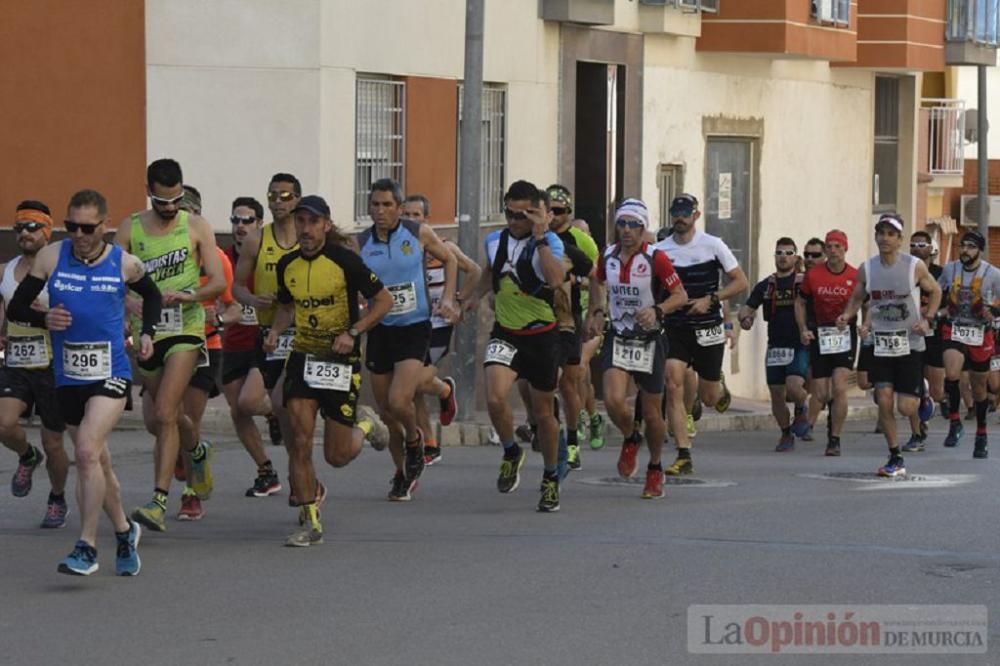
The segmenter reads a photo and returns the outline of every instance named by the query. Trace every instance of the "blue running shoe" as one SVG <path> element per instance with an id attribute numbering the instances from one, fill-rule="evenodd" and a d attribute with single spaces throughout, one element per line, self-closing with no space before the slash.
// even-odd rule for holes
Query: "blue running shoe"
<path id="1" fill-rule="evenodd" d="M 912 434 L 909 440 L 900 448 L 904 452 L 923 452 L 925 449 L 925 439 L 916 434 Z"/>
<path id="2" fill-rule="evenodd" d="M 879 468 L 878 475 L 881 477 L 893 478 L 906 476 L 906 470 L 902 456 L 890 456 L 887 464 Z"/>
<path id="3" fill-rule="evenodd" d="M 950 425 L 949 431 L 944 441 L 944 446 L 948 448 L 953 448 L 958 446 L 964 432 L 964 427 L 961 421 L 952 421 Z"/>
<path id="4" fill-rule="evenodd" d="M 115 572 L 119 576 L 137 576 L 141 568 L 141 562 L 137 549 L 141 536 L 141 527 L 139 523 L 130 520 L 130 529 L 123 534 L 116 533 L 117 546 Z"/>
<path id="5" fill-rule="evenodd" d="M 808 420 L 808 407 L 804 405 L 800 407 L 796 407 L 794 420 L 791 426 L 792 433 L 797 437 L 801 439 L 808 433 L 811 427 Z"/>
<path id="6" fill-rule="evenodd" d="M 97 560 L 97 552 L 95 548 L 82 540 L 77 542 L 73 550 L 58 566 L 57 572 L 70 575 L 88 576 L 96 572 L 99 568 Z"/>
<path id="7" fill-rule="evenodd" d="M 933 417 L 935 405 L 932 399 L 927 395 L 925 390 L 925 394 L 921 399 L 920 405 L 918 411 L 919 420 L 922 422 L 928 422 Z"/>

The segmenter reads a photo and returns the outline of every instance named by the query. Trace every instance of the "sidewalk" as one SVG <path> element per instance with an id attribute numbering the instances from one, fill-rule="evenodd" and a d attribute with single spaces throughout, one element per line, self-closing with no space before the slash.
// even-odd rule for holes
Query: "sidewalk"
<path id="1" fill-rule="evenodd" d="M 733 398 L 731 407 L 724 415 L 707 408 L 697 426 L 700 432 L 777 430 L 776 425 L 770 411 L 770 403 Z M 491 431 L 490 421 L 487 412 L 476 412 L 471 420 L 453 423 L 446 428 L 434 423 L 438 440 L 442 446 L 473 446 L 488 445 Z M 202 430 L 206 433 L 236 435 L 224 397 L 220 396 L 209 401 L 203 420 Z M 848 421 L 869 421 L 874 425 L 877 414 L 877 408 L 868 397 L 849 398 Z M 124 413 L 118 429 L 143 429 L 140 399 L 136 399 L 136 410 Z M 519 401 L 515 414 L 515 425 L 525 422 L 524 414 Z M 616 434 L 614 426 L 605 418 L 608 437 L 613 440 Z M 264 419 L 257 419 L 258 426 L 266 439 L 267 435 Z M 825 425 L 826 411 L 820 414 L 818 425 Z M 602 405 L 598 405 L 601 412 L 606 415 Z"/>

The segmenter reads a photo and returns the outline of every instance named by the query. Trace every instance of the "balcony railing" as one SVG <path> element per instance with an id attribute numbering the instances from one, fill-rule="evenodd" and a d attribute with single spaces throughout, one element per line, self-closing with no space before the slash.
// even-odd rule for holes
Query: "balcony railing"
<path id="1" fill-rule="evenodd" d="M 928 139 L 928 172 L 933 176 L 948 176 L 963 175 L 964 168 L 965 101 L 958 99 L 922 99 L 921 115 L 925 122 Z"/>
<path id="2" fill-rule="evenodd" d="M 1000 0 L 948 0 L 947 41 L 958 42 L 972 42 L 978 45 L 995 48 L 1000 44 Z"/>

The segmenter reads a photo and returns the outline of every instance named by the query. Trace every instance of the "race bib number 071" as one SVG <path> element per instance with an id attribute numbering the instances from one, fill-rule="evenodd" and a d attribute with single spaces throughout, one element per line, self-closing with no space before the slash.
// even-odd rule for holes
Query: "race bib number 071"
<path id="1" fill-rule="evenodd" d="M 984 338 L 984 326 L 966 325 L 955 324 L 952 327 L 951 339 L 952 341 L 975 347 L 982 346 Z"/>

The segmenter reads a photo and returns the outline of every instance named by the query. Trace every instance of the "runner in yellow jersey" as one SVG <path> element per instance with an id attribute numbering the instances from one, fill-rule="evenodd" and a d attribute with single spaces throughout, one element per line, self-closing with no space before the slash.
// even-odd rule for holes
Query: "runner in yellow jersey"
<path id="1" fill-rule="evenodd" d="M 151 202 L 151 208 L 130 216 L 120 223 L 116 236 L 117 244 L 144 262 L 146 271 L 162 293 L 162 312 L 153 342 L 153 356 L 137 362 L 145 390 L 144 400 L 153 400 L 152 421 L 148 426 L 156 434 L 154 491 L 151 501 L 133 511 L 132 518 L 154 531 L 164 531 L 167 498 L 179 447 L 190 454 L 188 482 L 201 499 L 207 499 L 212 492 L 211 449 L 197 442 L 189 419 L 182 413 L 182 398 L 196 367 L 204 353 L 204 312 L 201 303 L 219 295 L 226 286 L 212 228 L 204 218 L 181 210 L 184 193 L 181 166 L 173 159 L 158 159 L 147 168 L 147 193 Z M 200 286 L 200 266 L 208 280 Z M 141 329 L 141 321 L 133 321 L 133 330 Z"/>

